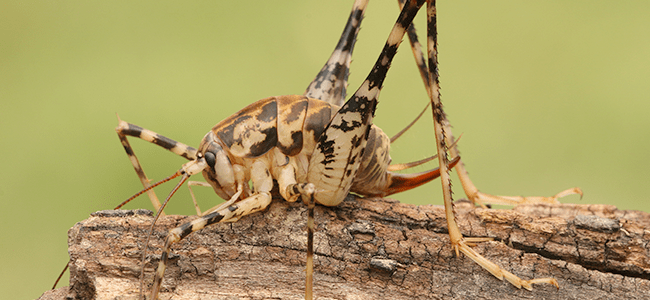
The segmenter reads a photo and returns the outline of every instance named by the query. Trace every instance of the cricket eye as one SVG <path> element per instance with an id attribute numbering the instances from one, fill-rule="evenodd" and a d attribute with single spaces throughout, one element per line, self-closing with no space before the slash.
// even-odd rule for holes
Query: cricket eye
<path id="1" fill-rule="evenodd" d="M 211 152 L 207 152 L 204 154 L 206 163 L 210 166 L 210 168 L 214 169 L 216 161 L 215 158 L 215 154 Z"/>

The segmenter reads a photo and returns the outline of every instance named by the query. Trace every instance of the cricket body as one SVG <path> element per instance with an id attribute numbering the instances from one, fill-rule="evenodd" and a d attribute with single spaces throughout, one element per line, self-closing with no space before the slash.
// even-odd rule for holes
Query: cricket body
<path id="1" fill-rule="evenodd" d="M 307 273 L 305 299 L 311 299 L 313 265 L 313 207 L 317 204 L 332 206 L 339 205 L 350 191 L 367 196 L 384 196 L 418 186 L 438 176 L 437 169 L 415 174 L 398 174 L 388 171 L 390 140 L 380 129 L 372 124 L 379 92 L 406 27 L 411 21 L 421 3 L 412 2 L 409 13 L 403 13 L 390 38 L 370 74 L 358 90 L 342 107 L 317 99 L 297 95 L 273 97 L 259 100 L 217 124 L 204 137 L 197 150 L 120 120 L 117 132 L 143 184 L 149 191 L 148 182 L 125 136 L 138 137 L 156 144 L 191 160 L 182 166 L 176 174 L 183 177 L 164 203 L 191 176 L 201 173 L 217 194 L 229 201 L 208 211 L 199 218 L 169 231 L 158 267 L 155 274 L 150 298 L 157 300 L 172 245 L 191 233 L 217 222 L 233 222 L 246 215 L 265 209 L 272 200 L 271 191 L 276 180 L 283 199 L 291 202 L 301 198 L 309 208 L 308 230 Z M 343 97 L 345 91 L 338 88 L 326 95 L 334 95 L 328 99 Z M 363 9 L 350 17 L 358 20 L 352 33 L 356 35 Z M 316 81 L 330 76 L 318 75 Z M 157 209 L 160 215 L 164 204 Z M 356 1 L 365 5 L 366 1 Z"/>
<path id="2" fill-rule="evenodd" d="M 243 199 L 252 196 L 262 199 L 262 203 L 269 202 L 273 179 L 278 181 L 280 193 L 285 200 L 293 202 L 300 196 L 298 182 L 316 182 L 314 198 L 316 203 L 328 206 L 337 206 L 350 191 L 367 196 L 385 196 L 416 187 L 438 177 L 438 169 L 415 174 L 399 174 L 388 171 L 390 160 L 390 139 L 381 129 L 373 125 L 367 126 L 362 137 L 350 136 L 350 143 L 334 148 L 327 148 L 319 141 L 332 117 L 339 113 L 339 107 L 320 100 L 298 95 L 268 97 L 252 104 L 217 124 L 204 137 L 197 150 L 191 150 L 195 159 L 183 165 L 180 172 L 187 177 L 201 172 L 205 179 L 219 196 L 225 199 Z M 340 161 L 326 157 L 324 162 L 314 163 L 312 157 L 317 147 L 323 148 L 322 152 L 335 151 L 345 151 L 353 153 L 344 164 L 329 166 Z M 121 120 L 117 130 L 122 134 L 144 136 L 146 130 Z M 346 180 L 343 185 L 336 182 L 342 178 Z M 315 180 L 321 176 L 332 180 Z M 250 180 L 253 184 L 253 190 L 247 185 Z M 348 137 L 343 135 L 336 138 L 341 139 Z M 315 172 L 314 167 L 322 167 Z"/>
<path id="3" fill-rule="evenodd" d="M 367 121 L 372 110 L 360 115 L 361 119 L 343 122 L 332 131 L 330 120 L 340 113 L 340 108 L 323 101 L 296 95 L 265 98 L 252 104 L 214 126 L 212 130 L 206 134 L 196 152 L 196 159 L 184 164 L 179 172 L 183 175 L 182 183 L 187 177 L 200 173 L 220 197 L 232 200 L 227 207 L 210 211 L 202 217 L 170 231 L 154 283 L 152 298 L 156 297 L 165 269 L 170 245 L 207 225 L 218 222 L 233 222 L 245 215 L 262 210 L 270 204 L 274 178 L 278 183 L 280 193 L 285 200 L 294 202 L 302 195 L 304 201 L 313 207 L 315 203 L 330 206 L 338 205 L 350 191 L 367 196 L 384 196 L 415 187 L 427 182 L 438 176 L 437 169 L 415 174 L 399 174 L 388 171 L 390 140 L 382 130 Z M 117 131 L 134 135 L 141 128 L 121 121 Z M 339 142 L 329 143 L 322 142 L 331 131 L 336 136 L 328 138 Z M 252 182 L 253 190 L 249 188 L 248 181 Z M 354 126 L 363 128 L 353 131 Z M 346 135 L 351 130 L 354 134 Z"/>
<path id="4" fill-rule="evenodd" d="M 209 224 L 226 220 L 235 221 L 240 217 L 266 208 L 270 204 L 273 179 L 277 180 L 282 198 L 294 202 L 300 195 L 310 209 L 308 224 L 309 240 L 313 240 L 313 208 L 316 203 L 331 206 L 338 205 L 351 190 L 366 195 L 385 195 L 397 190 L 404 190 L 403 185 L 416 186 L 433 178 L 432 176 L 416 176 L 395 181 L 397 185 L 392 185 L 394 176 L 387 172 L 389 159 L 388 152 L 389 139 L 382 131 L 372 125 L 378 94 L 390 62 L 395 54 L 399 39 L 387 42 L 387 51 L 383 51 L 374 69 L 358 91 L 338 110 L 321 101 L 298 96 L 288 96 L 264 99 L 253 104 L 215 126 L 204 138 L 198 150 L 197 159 L 184 165 L 182 169 L 186 178 L 201 171 L 217 193 L 227 199 L 238 193 L 247 198 L 170 231 L 154 280 L 151 298 L 156 299 L 164 273 L 170 245 L 187 235 Z M 313 258 L 308 254 L 307 285 L 306 298 L 311 299 L 311 278 Z M 248 197 L 242 183 L 252 181 L 254 193 Z M 224 187 L 225 181 L 230 181 L 230 187 Z M 366 147 L 370 140 L 372 147 Z M 214 168 L 220 164 L 224 168 Z M 235 179 L 243 178 L 243 182 Z M 433 175 L 433 170 L 427 173 Z"/>
<path id="5" fill-rule="evenodd" d="M 379 128 L 373 125 L 368 126 L 362 137 L 341 135 L 348 143 L 336 148 L 332 147 L 321 152 L 338 150 L 353 153 L 344 164 L 328 166 L 340 161 L 328 159 L 314 162 L 311 158 L 317 148 L 327 147 L 318 140 L 340 108 L 323 101 L 298 95 L 265 98 L 252 104 L 216 125 L 203 139 L 198 149 L 199 156 L 203 157 L 187 164 L 184 168 L 188 174 L 195 168 L 201 169 L 204 177 L 218 195 L 225 199 L 230 199 L 240 191 L 242 199 L 250 196 L 251 192 L 245 183 L 252 179 L 253 184 L 268 181 L 270 177 L 278 181 L 280 194 L 287 201 L 295 202 L 300 194 L 292 190 L 298 182 L 314 182 L 316 191 L 314 198 L 316 203 L 328 206 L 338 205 L 349 191 L 368 196 L 384 196 L 417 186 L 437 177 L 437 169 L 419 174 L 404 175 L 387 171 L 390 161 L 388 136 Z M 258 187 L 255 192 L 266 191 L 268 187 Z M 268 172 L 256 175 L 257 168 Z M 321 176 L 331 180 L 315 180 Z M 339 185 L 341 178 L 348 180 Z"/>
<path id="6" fill-rule="evenodd" d="M 413 19 L 425 0 L 412 0 L 399 4 L 404 6 L 371 72 L 355 93 L 343 104 L 351 55 L 367 0 L 356 0 L 340 41 L 331 57 L 303 95 L 278 96 L 259 100 L 217 124 L 204 137 L 197 149 L 193 148 L 132 124 L 120 120 L 117 130 L 118 135 L 145 189 L 119 206 L 147 191 L 159 217 L 166 203 L 180 186 L 191 176 L 200 173 L 219 196 L 228 201 L 203 213 L 196 209 L 200 217 L 169 231 L 151 289 L 150 299 L 158 299 L 172 245 L 192 233 L 212 224 L 222 222 L 234 222 L 249 214 L 264 210 L 271 202 L 271 191 L 276 180 L 281 196 L 288 201 L 302 200 L 308 207 L 307 231 L 308 235 L 305 299 L 312 299 L 314 206 L 318 204 L 329 206 L 339 205 L 350 191 L 365 196 L 384 196 L 416 187 L 441 176 L 450 241 L 457 255 L 462 252 L 498 278 L 507 280 L 517 287 L 531 289 L 532 283 L 545 283 L 559 286 L 553 278 L 524 280 L 492 263 L 468 246 L 473 243 L 491 240 L 488 238 L 464 238 L 456 223 L 451 196 L 449 170 L 456 167 L 464 189 L 469 199 L 478 205 L 485 203 L 515 204 L 527 202 L 555 202 L 558 197 L 582 192 L 575 188 L 561 192 L 551 197 L 516 197 L 494 196 L 480 193 L 469 179 L 456 149 L 456 145 L 440 101 L 437 67 L 437 42 L 435 1 L 427 0 L 428 41 L 427 46 L 428 60 L 424 58 L 412 24 Z M 391 166 L 389 153 L 391 141 L 382 130 L 372 124 L 379 94 L 392 60 L 403 37 L 407 32 L 433 111 L 438 158 L 441 168 L 414 174 L 396 174 L 390 170 L 407 168 L 420 163 L 416 162 L 402 167 Z M 127 140 L 127 136 L 137 137 L 165 148 L 189 160 L 174 175 L 151 186 Z M 161 206 L 151 188 L 180 175 L 180 181 Z"/>

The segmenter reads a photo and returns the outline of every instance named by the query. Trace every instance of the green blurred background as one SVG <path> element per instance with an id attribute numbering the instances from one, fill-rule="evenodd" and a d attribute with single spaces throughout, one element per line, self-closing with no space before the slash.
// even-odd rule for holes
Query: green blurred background
<path id="1" fill-rule="evenodd" d="M 49 288 L 67 260 L 66 231 L 94 211 L 111 208 L 142 188 L 115 134 L 116 112 L 123 119 L 194 146 L 215 123 L 255 100 L 274 95 L 302 93 L 332 51 L 353 3 L 348 1 L 203 1 L 199 2 L 151 1 L 2 1 L 0 5 L 0 131 L 2 143 L 0 191 L 1 253 L 0 289 L 3 299 L 33 299 Z M 586 193 L 581 202 L 576 195 L 565 198 L 564 202 L 613 204 L 622 209 L 650 210 L 645 188 L 649 177 L 650 113 L 650 2 L 646 1 L 442 1 L 438 4 L 442 95 L 456 135 L 463 133 L 459 148 L 475 183 L 484 192 L 513 195 L 549 195 L 577 185 Z M 391 136 L 409 122 L 427 99 L 406 43 L 389 72 L 375 121 Z M 369 5 L 355 53 L 350 84 L 351 94 L 371 68 L 398 13 L 396 1 L 374 0 Z M 429 113 L 428 118 L 393 146 L 394 162 L 415 161 L 433 153 L 434 146 Z M 131 142 L 150 178 L 161 179 L 179 168 L 185 160 L 142 141 Z M 439 182 L 394 197 L 406 203 L 441 204 Z M 194 210 L 184 188 L 169 206 L 168 213 L 193 214 Z M 205 209 L 219 198 L 210 190 L 198 188 L 198 196 Z M 147 197 L 141 197 L 126 208 L 151 208 Z M 160 187 L 158 196 L 166 196 L 172 185 Z M 456 176 L 456 198 L 463 197 Z M 420 32 L 424 32 L 424 18 L 418 18 Z"/>

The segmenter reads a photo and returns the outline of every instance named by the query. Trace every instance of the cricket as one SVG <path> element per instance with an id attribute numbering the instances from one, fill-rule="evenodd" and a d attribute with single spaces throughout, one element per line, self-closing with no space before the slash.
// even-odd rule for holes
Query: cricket
<path id="1" fill-rule="evenodd" d="M 346 101 L 347 83 L 353 52 L 368 0 L 355 0 L 341 36 L 330 57 L 303 93 L 269 97 L 252 103 L 209 129 L 196 148 L 187 145 L 118 118 L 117 135 L 143 186 L 142 190 L 120 204 L 115 210 L 146 192 L 157 212 L 150 231 L 176 191 L 184 184 L 211 187 L 225 202 L 204 211 L 194 202 L 199 217 L 168 232 L 152 282 L 145 282 L 142 273 L 141 298 L 156 299 L 165 291 L 162 285 L 173 244 L 214 223 L 235 222 L 251 214 L 264 211 L 272 201 L 272 191 L 276 186 L 283 200 L 291 202 L 302 201 L 307 209 L 305 299 L 314 299 L 313 286 L 319 284 L 314 279 L 314 232 L 318 217 L 313 214 L 315 205 L 338 206 L 350 192 L 365 197 L 382 197 L 412 189 L 440 177 L 451 250 L 458 256 L 463 254 L 500 280 L 508 280 L 514 287 L 533 290 L 533 284 L 548 284 L 561 288 L 554 278 L 521 278 L 480 255 L 471 246 L 492 239 L 480 237 L 464 237 L 457 224 L 451 190 L 450 170 L 455 169 L 467 198 L 476 206 L 486 207 L 492 204 L 518 205 L 525 203 L 559 203 L 556 199 L 573 194 L 583 195 L 579 188 L 568 189 L 549 197 L 498 196 L 482 193 L 472 182 L 458 150 L 460 143 L 453 135 L 440 98 L 435 0 L 398 0 L 401 11 L 382 49 L 377 49 L 377 60 L 371 70 L 361 70 L 367 77 Z M 375 113 L 382 113 L 379 95 L 390 67 L 392 61 L 406 34 L 429 99 L 423 99 L 422 105 L 428 104 L 415 120 L 393 138 L 372 123 Z M 390 145 L 431 107 L 434 126 L 432 139 L 436 140 L 436 149 L 431 149 L 431 158 L 408 163 L 391 164 Z M 173 175 L 154 183 L 147 177 L 127 137 L 143 139 L 188 160 Z M 427 15 L 426 45 L 419 42 L 413 20 L 419 11 Z M 174 179 L 180 180 L 162 203 L 153 191 L 154 187 Z M 439 162 L 437 168 L 422 172 L 406 174 L 395 172 L 414 167 L 435 159 Z M 206 182 L 188 181 L 191 176 L 201 174 Z M 147 248 L 142 253 L 143 274 Z"/>

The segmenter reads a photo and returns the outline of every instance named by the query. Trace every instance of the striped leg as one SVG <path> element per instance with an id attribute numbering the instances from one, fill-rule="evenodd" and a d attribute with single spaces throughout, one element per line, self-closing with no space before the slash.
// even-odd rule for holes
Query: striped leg
<path id="1" fill-rule="evenodd" d="M 162 147 L 189 160 L 196 160 L 196 149 L 179 142 L 170 139 L 154 132 L 142 128 L 124 121 L 120 120 L 118 115 L 118 125 L 116 131 L 121 142 L 139 178 L 145 189 L 151 186 L 150 181 L 145 174 L 126 136 L 131 136 L 142 139 Z M 161 204 L 152 188 L 147 193 L 156 211 L 160 210 Z M 56 280 L 52 288 L 55 289 L 60 279 L 67 270 L 69 265 L 66 265 Z M 128 200 L 115 207 L 116 210 L 125 204 Z M 198 207 L 194 198 L 193 198 L 197 212 L 201 212 Z M 161 216 L 165 213 L 161 211 Z"/>
<path id="2" fill-rule="evenodd" d="M 234 222 L 238 220 L 242 217 L 258 211 L 264 210 L 271 203 L 272 197 L 270 193 L 273 187 L 273 179 L 269 171 L 270 166 L 267 160 L 261 159 L 252 163 L 251 168 L 252 182 L 256 193 L 249 197 L 218 210 L 202 216 L 169 231 L 157 270 L 156 270 L 150 299 L 158 299 L 158 295 L 166 267 L 172 244 L 176 243 L 193 232 L 200 230 L 209 225 L 224 222 Z"/>
<path id="3" fill-rule="evenodd" d="M 341 107 L 345 102 L 348 75 L 352 58 L 352 54 L 363 16 L 369 0 L 356 0 L 353 7 L 342 34 L 333 52 L 328 60 L 316 77 L 310 84 L 304 94 L 305 96 L 322 100 Z M 425 82 L 428 82 L 428 78 L 427 67 L 421 50 L 421 46 L 417 38 L 415 28 L 412 23 L 407 29 L 408 36 L 411 43 L 411 47 L 420 73 Z M 429 102 L 414 120 L 403 129 L 390 139 L 392 143 L 417 122 L 429 107 Z M 405 0 L 399 0 L 400 11 L 403 7 Z M 436 157 L 430 157 L 415 165 L 424 163 Z"/>
<path id="4" fill-rule="evenodd" d="M 414 24 L 410 24 L 407 29 L 407 33 L 410 43 L 412 52 L 414 56 L 419 72 L 424 83 L 424 85 L 428 95 L 431 95 L 430 86 L 428 85 L 429 79 L 428 69 L 427 67 L 424 55 L 422 51 L 420 41 L 419 43 L 416 30 Z M 423 115 L 426 111 L 430 105 L 430 101 L 422 111 L 418 114 L 414 120 L 403 129 L 392 137 L 391 138 L 391 143 L 395 142 L 400 136 L 414 125 Z M 398 3 L 400 10 L 403 9 L 404 4 L 406 0 L 398 0 Z"/>
<path id="5" fill-rule="evenodd" d="M 145 174 L 133 150 L 128 141 L 127 136 L 139 138 L 162 147 L 172 152 L 189 160 L 195 160 L 197 150 L 184 144 L 173 140 L 151 131 L 121 120 L 117 117 L 119 122 L 116 131 L 121 142 L 144 188 L 148 188 L 150 185 L 150 181 Z M 156 211 L 160 208 L 161 204 L 152 188 L 147 193 Z"/>
<path id="6" fill-rule="evenodd" d="M 471 201 L 475 204 L 483 207 L 488 204 L 517 205 L 527 203 L 549 203 L 553 204 L 558 203 L 557 199 L 566 196 L 574 194 L 582 195 L 582 191 L 578 188 L 572 188 L 562 191 L 555 195 L 550 197 L 530 196 L 526 197 L 518 196 L 496 196 L 479 192 L 477 187 L 472 182 L 462 160 L 461 159 L 455 167 L 462 186 L 467 197 Z M 420 44 L 413 24 L 408 29 L 408 34 L 413 54 L 429 97 L 433 98 L 433 93 L 431 89 L 429 75 Z M 452 157 L 460 157 L 460 153 L 456 144 L 456 140 L 452 133 L 450 124 L 447 118 L 446 114 L 441 114 L 441 122 L 444 127 L 445 139 Z M 410 128 L 422 115 L 421 112 L 412 123 L 390 139 L 392 143 L 404 132 Z M 398 0 L 401 9 L 405 0 Z"/>
<path id="7" fill-rule="evenodd" d="M 446 143 L 447 127 L 442 124 L 445 120 L 442 104 L 440 99 L 437 63 L 437 33 L 435 0 L 427 0 L 428 47 L 428 60 L 430 79 L 428 83 L 432 92 L 431 100 L 433 109 L 434 128 L 437 148 L 439 154 L 440 170 L 440 176 L 442 184 L 446 216 L 451 244 L 458 256 L 460 251 L 501 280 L 506 279 L 512 284 L 519 288 L 523 287 L 532 291 L 532 284 L 537 283 L 546 283 L 551 284 L 559 288 L 557 281 L 552 278 L 543 278 L 528 280 L 523 280 L 493 263 L 474 251 L 468 244 L 483 241 L 482 239 L 467 239 L 463 237 L 456 222 L 451 193 L 451 182 L 449 174 L 449 162 L 447 154 L 449 150 Z"/>
<path id="8" fill-rule="evenodd" d="M 311 299 L 312 295 L 313 249 L 313 234 L 314 230 L 313 209 L 315 202 L 329 206 L 336 206 L 344 199 L 352 185 L 352 181 L 358 171 L 362 152 L 367 142 L 380 91 L 390 66 L 408 26 L 412 21 L 424 1 L 409 1 L 400 14 L 375 64 L 366 79 L 352 96 L 338 111 L 319 138 L 318 143 L 310 159 L 307 177 L 308 184 L 295 184 L 288 186 L 294 189 L 293 194 L 301 194 L 304 202 L 308 205 L 309 210 L 308 225 L 308 249 L 307 264 L 306 299 Z"/>
<path id="9" fill-rule="evenodd" d="M 166 267 L 168 258 L 170 254 L 171 245 L 178 242 L 193 232 L 200 230 L 209 225 L 224 222 L 234 222 L 242 217 L 258 211 L 264 210 L 271 202 L 271 198 L 270 191 L 258 193 L 241 201 L 219 210 L 203 216 L 188 223 L 182 225 L 169 231 L 164 247 L 158 267 L 155 274 L 152 290 L 151 299 L 158 299 L 158 295 Z"/>
<path id="10" fill-rule="evenodd" d="M 342 34 L 331 56 L 316 77 L 310 84 L 303 95 L 308 97 L 322 100 L 338 106 L 342 106 L 345 100 L 351 58 L 356 39 L 368 0 L 356 0 L 353 7 Z"/>

